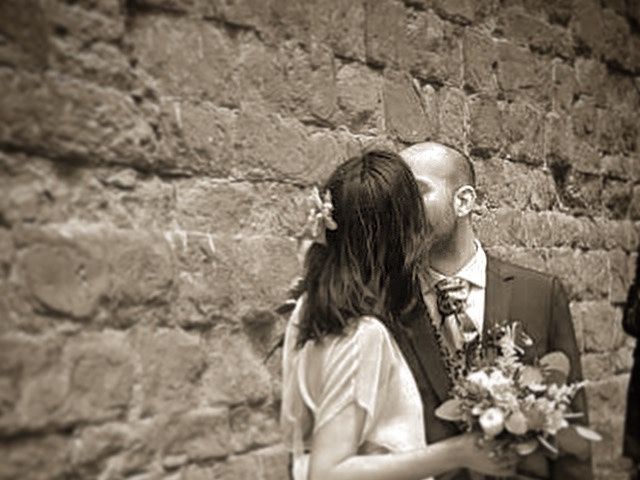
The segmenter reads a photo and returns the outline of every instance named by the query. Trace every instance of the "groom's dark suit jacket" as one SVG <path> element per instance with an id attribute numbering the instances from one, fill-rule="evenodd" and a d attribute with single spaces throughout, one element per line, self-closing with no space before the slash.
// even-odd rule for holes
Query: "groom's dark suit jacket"
<path id="1" fill-rule="evenodd" d="M 497 322 L 510 321 L 519 321 L 535 343 L 525 354 L 525 361 L 541 357 L 546 353 L 559 350 L 567 354 L 571 363 L 570 381 L 582 380 L 580 358 L 569 310 L 567 297 L 561 283 L 556 277 L 507 263 L 488 255 L 485 301 L 484 332 Z M 398 343 L 415 378 L 422 396 L 427 442 L 431 443 L 461 433 L 453 423 L 435 418 L 434 410 L 449 397 L 449 391 L 451 386 L 425 306 L 422 304 L 404 319 L 406 330 L 396 333 Z M 536 477 L 564 480 L 591 480 L 593 476 L 590 455 L 587 461 L 580 461 L 576 457 L 565 455 L 551 461 L 539 455 L 529 461 L 533 464 L 526 468 L 530 472 L 536 472 Z M 581 390 L 574 402 L 573 409 L 584 413 L 583 422 L 588 422 L 585 392 Z M 444 479 L 467 480 L 472 478 L 468 472 L 461 470 L 438 478 Z"/>

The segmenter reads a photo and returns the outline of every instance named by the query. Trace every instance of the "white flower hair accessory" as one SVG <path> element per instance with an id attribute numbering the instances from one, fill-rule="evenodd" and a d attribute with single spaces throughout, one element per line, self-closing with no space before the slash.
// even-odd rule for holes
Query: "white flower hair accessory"
<path id="1" fill-rule="evenodd" d="M 308 199 L 310 206 L 310 210 L 305 229 L 310 235 L 313 241 L 321 244 L 326 245 L 326 230 L 336 230 L 338 226 L 332 215 L 333 207 L 330 190 L 326 190 L 322 199 L 320 193 L 317 187 L 313 187 L 312 191 Z"/>

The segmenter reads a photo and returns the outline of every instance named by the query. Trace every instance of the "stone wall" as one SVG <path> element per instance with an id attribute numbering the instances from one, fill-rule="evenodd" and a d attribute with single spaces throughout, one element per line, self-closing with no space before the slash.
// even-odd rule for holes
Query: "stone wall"
<path id="1" fill-rule="evenodd" d="M 4 0 L 0 8 L 0 479 L 286 479 L 286 456 L 278 442 L 279 357 L 262 362 L 284 322 L 273 312 L 298 269 L 294 236 L 305 216 L 304 202 L 309 186 L 325 177 L 340 161 L 374 143 L 396 148 L 428 138 L 460 146 L 473 156 L 480 180 L 479 236 L 494 254 L 560 275 L 569 289 L 586 374 L 593 424 L 606 438 L 594 451 L 598 478 L 622 479 L 627 465 L 621 458 L 622 417 L 633 342 L 620 330 L 621 308 L 633 271 L 640 215 L 640 91 L 640 3 L 636 0 L 306 0 Z"/>

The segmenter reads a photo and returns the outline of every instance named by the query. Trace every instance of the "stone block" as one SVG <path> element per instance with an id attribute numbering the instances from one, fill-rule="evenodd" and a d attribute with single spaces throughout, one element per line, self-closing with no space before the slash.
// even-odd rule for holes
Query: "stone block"
<path id="1" fill-rule="evenodd" d="M 514 102 L 505 105 L 504 109 L 501 112 L 501 121 L 506 151 L 510 158 L 517 160 L 524 161 L 531 164 L 542 164 L 544 157 L 545 118 L 544 113 L 534 105 L 524 102 Z"/>
<path id="2" fill-rule="evenodd" d="M 477 188 L 482 205 L 491 208 L 500 206 L 520 209 L 549 210 L 555 200 L 555 189 L 551 176 L 538 169 L 522 164 L 493 158 L 484 161 L 480 161 L 475 164 L 479 182 Z"/>
<path id="3" fill-rule="evenodd" d="M 45 11 L 48 23 L 58 31 L 63 30 L 66 36 L 74 37 L 87 43 L 98 40 L 111 41 L 120 39 L 125 34 L 125 20 L 124 11 L 117 0 L 107 0 L 95 2 L 77 2 L 73 4 L 60 1 L 47 2 Z"/>
<path id="4" fill-rule="evenodd" d="M 50 47 L 50 38 L 46 12 L 43 4 L 35 0 L 22 1 L 18 0 L 3 1 L 0 7 L 0 31 L 4 37 L 12 40 L 3 43 L 0 53 L 0 58 L 3 64 L 26 69 L 43 69 L 47 67 Z"/>
<path id="5" fill-rule="evenodd" d="M 165 458 L 185 455 L 188 462 L 200 462 L 226 456 L 231 449 L 231 436 L 229 422 L 229 411 L 225 408 L 200 408 L 171 416 L 158 422 L 157 427 L 157 437 L 160 444 L 160 454 Z"/>
<path id="6" fill-rule="evenodd" d="M 168 303 L 175 275 L 175 263 L 171 248 L 163 235 L 159 232 L 152 232 L 136 231 L 132 232 L 120 230 L 108 236 L 108 240 L 105 245 L 110 268 L 112 272 L 110 296 L 118 306 L 145 305 L 149 306 L 154 303 Z M 109 249 L 110 244 L 118 245 L 118 248 Z"/>
<path id="7" fill-rule="evenodd" d="M 69 237 L 54 234 L 50 236 L 45 236 L 41 241 L 33 242 L 21 252 L 19 262 L 24 282 L 34 299 L 44 308 L 50 311 L 80 319 L 89 317 L 95 313 L 101 299 L 108 295 L 108 291 L 110 286 L 108 264 L 102 256 L 103 251 L 93 243 L 98 239 L 96 235 L 85 235 L 74 242 Z"/>
<path id="8" fill-rule="evenodd" d="M 581 98 L 576 101 L 571 110 L 572 116 L 573 131 L 578 139 L 589 142 L 594 135 L 597 125 L 597 111 L 595 101 L 591 98 Z"/>
<path id="9" fill-rule="evenodd" d="M 142 369 L 142 415 L 149 415 L 179 411 L 183 412 L 191 409 L 198 404 L 195 394 L 198 382 L 206 367 L 206 355 L 202 344 L 197 336 L 179 330 L 165 329 L 151 331 L 146 328 L 141 328 L 133 334 L 132 342 L 135 349 L 139 352 Z"/>
<path id="10" fill-rule="evenodd" d="M 202 2 L 197 0 L 196 6 L 203 4 L 205 8 L 202 13 L 209 14 L 208 8 L 212 8 L 215 16 L 233 25 L 237 25 L 243 27 L 253 28 L 265 34 L 271 17 L 271 12 L 273 1 L 269 0 L 265 1 L 255 0 L 241 0 L 233 3 L 219 2 L 214 3 L 206 1 Z M 168 0 L 173 3 L 176 0 Z M 184 4 L 184 2 L 175 2 L 177 3 Z"/>
<path id="11" fill-rule="evenodd" d="M 622 438 L 627 386 L 629 379 L 628 374 L 618 376 L 611 376 L 606 379 L 588 384 L 586 388 L 590 413 L 590 425 L 602 435 L 603 440 L 593 445 L 594 466 L 597 472 L 602 464 L 612 464 L 616 459 L 620 459 L 622 451 Z"/>
<path id="12" fill-rule="evenodd" d="M 562 206 L 578 214 L 584 213 L 590 211 L 600 214 L 603 208 L 602 200 L 603 182 L 602 177 L 591 174 L 584 174 L 569 168 L 562 161 L 558 162 L 554 160 L 548 163 L 554 176 L 557 187 L 558 198 Z"/>
<path id="13" fill-rule="evenodd" d="M 603 51 L 605 34 L 602 9 L 600 3 L 596 0 L 579 0 L 574 3 L 573 17 L 570 26 L 573 34 L 578 44 L 588 49 L 598 55 Z"/>
<path id="14" fill-rule="evenodd" d="M 353 64 L 346 64 L 338 69 L 336 77 L 338 92 L 338 104 L 342 112 L 343 121 L 352 131 L 361 132 L 372 132 L 380 128 L 382 117 L 382 100 L 383 78 L 377 73 L 364 66 Z"/>
<path id="15" fill-rule="evenodd" d="M 133 361 L 130 348 L 123 332 L 106 331 L 101 333 L 86 333 L 65 346 L 62 363 L 68 365 L 68 392 L 62 414 L 63 418 L 68 417 L 70 421 L 101 421 L 119 418 L 128 412 L 133 396 L 134 374 Z M 35 407 L 41 401 L 36 390 L 31 399 Z"/>
<path id="16" fill-rule="evenodd" d="M 609 288 L 609 259 L 606 253 L 598 251 L 581 252 L 563 248 L 564 249 L 552 249 L 546 253 L 546 270 L 560 277 L 568 291 L 570 297 L 579 300 L 599 300 L 608 298 Z"/>
<path id="17" fill-rule="evenodd" d="M 440 114 L 439 97 L 437 91 L 430 85 L 425 85 L 422 89 L 422 101 L 424 108 L 425 119 L 428 131 L 430 136 L 435 136 L 439 135 L 440 127 L 439 120 L 440 122 Z"/>
<path id="18" fill-rule="evenodd" d="M 186 231 L 217 232 L 292 236 L 299 232 L 306 221 L 308 210 L 306 202 L 309 192 L 292 186 L 273 183 L 230 182 L 203 178 L 180 180 L 176 182 L 176 214 L 180 221 L 180 226 Z"/>
<path id="19" fill-rule="evenodd" d="M 639 129 L 636 121 L 635 114 L 625 109 L 618 111 L 599 109 L 597 111 L 597 137 L 598 147 L 602 150 L 608 153 L 624 153 L 637 152 L 639 139 Z"/>
<path id="20" fill-rule="evenodd" d="M 365 38 L 366 58 L 368 63 L 379 65 L 399 66 L 402 54 L 407 44 L 404 25 L 405 21 L 405 13 L 404 4 L 398 0 L 365 0 Z"/>
<path id="21" fill-rule="evenodd" d="M 584 249 L 600 249 L 604 247 L 604 240 L 602 232 L 596 223 L 583 217 L 577 218 L 570 215 L 554 211 L 542 212 L 539 214 L 544 220 L 540 228 L 536 233 L 540 238 L 539 243 L 555 247 L 564 247 Z M 541 239 L 545 239 L 544 243 Z"/>
<path id="22" fill-rule="evenodd" d="M 497 75 L 499 88 L 503 90 L 508 98 L 513 98 L 520 95 L 533 100 L 543 105 L 549 104 L 551 85 L 551 64 L 543 58 L 537 56 L 525 48 L 517 46 L 507 42 L 501 42 L 497 44 L 498 50 L 498 62 Z"/>
<path id="23" fill-rule="evenodd" d="M 612 359 L 613 364 L 614 368 L 616 374 L 620 374 L 629 373 L 633 367 L 635 360 L 634 354 L 635 346 L 624 345 L 623 347 L 613 352 Z"/>
<path id="24" fill-rule="evenodd" d="M 324 43 L 330 46 L 336 54 L 343 57 L 361 60 L 365 60 L 365 3 L 346 0 L 325 0 L 314 2 L 314 12 L 312 18 L 312 25 L 314 36 L 320 43 Z"/>
<path id="25" fill-rule="evenodd" d="M 632 40 L 633 36 L 631 33 L 629 24 L 626 18 L 618 14 L 609 8 L 602 9 L 602 17 L 604 36 L 604 47 L 602 52 L 605 59 L 623 67 L 631 71 L 636 70 L 640 65 L 634 61 L 637 57 L 633 55 L 631 49 L 635 46 Z"/>
<path id="26" fill-rule="evenodd" d="M 571 312 L 574 319 L 582 324 L 584 347 L 584 351 L 590 353 L 590 352 L 603 353 L 610 352 L 622 346 L 624 342 L 624 337 L 621 331 L 621 311 L 605 301 L 587 301 L 583 302 L 573 302 L 571 305 Z"/>
<path id="27" fill-rule="evenodd" d="M 207 340 L 207 363 L 208 367 L 202 376 L 202 386 L 200 394 L 204 404 L 213 406 L 222 404 L 229 405 L 236 405 L 242 403 L 256 404 L 270 398 L 274 392 L 279 392 L 279 387 L 273 384 L 274 380 L 270 375 L 262 361 L 254 353 L 247 337 L 240 332 L 222 326 L 217 328 Z M 230 358 L 234 358 L 233 362 L 229 362 Z"/>
<path id="28" fill-rule="evenodd" d="M 401 53 L 404 59 L 402 63 L 410 70 L 412 74 L 421 79 L 432 82 L 456 86 L 460 86 L 462 73 L 462 58 L 459 45 L 461 32 L 460 27 L 451 24 L 443 20 L 430 10 L 425 11 L 417 10 L 409 14 L 403 28 L 406 28 L 407 48 Z"/>
<path id="29" fill-rule="evenodd" d="M 611 275 L 609 285 L 609 289 L 610 301 L 615 304 L 625 304 L 627 297 L 627 291 L 633 280 L 635 272 L 635 255 L 630 255 L 620 250 L 614 250 L 609 253 L 609 258 Z"/>
<path id="30" fill-rule="evenodd" d="M 383 93 L 385 114 L 385 123 L 387 131 L 396 137 L 401 141 L 409 143 L 415 143 L 426 140 L 433 132 L 429 132 L 427 121 L 419 93 L 411 79 L 408 75 L 399 73 L 395 74 L 391 73 L 386 76 Z"/>
<path id="31" fill-rule="evenodd" d="M 135 5 L 141 8 L 146 8 L 152 10 L 162 11 L 172 13 L 187 13 L 196 16 L 212 16 L 216 15 L 221 16 L 223 9 L 213 4 L 207 0 L 190 0 L 186 1 L 180 0 L 140 0 Z"/>
<path id="32" fill-rule="evenodd" d="M 511 40 L 518 44 L 531 47 L 535 51 L 547 54 L 549 53 L 559 55 L 565 58 L 571 57 L 573 52 L 569 37 L 562 28 L 547 23 L 538 17 L 529 14 L 521 7 L 511 7 L 502 10 L 498 19 L 498 26 L 502 31 L 507 39 Z"/>
<path id="33" fill-rule="evenodd" d="M 7 173 L 0 181 L 0 188 L 4 194 L 0 198 L 0 214 L 10 225 L 49 224 L 63 224 L 72 218 L 80 222 L 107 224 L 115 228 L 139 230 L 157 229 L 171 222 L 171 218 L 174 211 L 173 185 L 156 176 L 144 176 L 127 167 L 84 168 L 25 154 L 0 155 L 0 165 Z"/>
<path id="34" fill-rule="evenodd" d="M 249 179 L 264 176 L 271 178 L 275 176 L 282 176 L 309 183 L 323 179 L 345 158 L 352 138 L 343 131 L 325 132 L 310 135 L 300 122 L 258 109 L 247 106 L 241 110 L 237 120 L 237 129 L 234 140 L 237 154 L 235 165 L 232 169 L 232 175 L 237 178 Z"/>
<path id="35" fill-rule="evenodd" d="M 245 52 L 222 31 L 216 28 L 212 24 L 185 17 L 172 17 L 160 15 L 146 15 L 136 17 L 130 37 L 133 48 L 133 55 L 137 64 L 156 80 L 161 94 L 179 97 L 206 97 L 222 105 L 237 104 L 239 92 L 235 89 L 234 66 Z M 253 49 L 253 42 L 246 40 L 243 50 Z M 255 75 L 261 79 L 266 72 L 258 70 Z M 265 62 L 272 57 L 266 56 Z"/>
<path id="36" fill-rule="evenodd" d="M 554 111 L 571 112 L 576 96 L 577 98 L 578 84 L 574 68 L 561 62 L 555 62 L 553 65 L 553 107 Z"/>
<path id="37" fill-rule="evenodd" d="M 605 85 L 607 81 L 608 75 L 606 66 L 598 60 L 578 57 L 575 62 L 576 75 L 580 93 L 588 94 L 594 97 L 598 107 L 605 107 L 607 101 L 605 91 Z"/>
<path id="38" fill-rule="evenodd" d="M 257 451 L 253 454 L 257 457 L 259 464 L 263 480 L 278 480 L 286 477 L 288 470 L 288 451 L 281 445 L 275 445 Z"/>
<path id="39" fill-rule="evenodd" d="M 110 228 L 104 225 L 81 225 L 77 223 L 69 223 L 41 229 L 32 228 L 23 230 L 19 238 L 23 248 L 19 262 L 23 281 L 40 308 L 77 319 L 91 319 L 98 311 L 98 306 L 103 305 L 115 308 L 144 304 L 149 306 L 153 303 L 164 303 L 173 283 L 174 269 L 172 253 L 164 237 L 159 232 L 129 231 Z"/>
<path id="40" fill-rule="evenodd" d="M 0 141 L 15 148 L 31 151 L 46 151 L 49 158 L 63 158 L 82 163 L 104 162 L 130 165 L 138 167 L 149 166 L 157 159 L 161 148 L 152 126 L 154 116 L 146 117 L 129 96 L 111 88 L 104 88 L 78 80 L 51 73 L 41 76 L 5 72 L 0 73 L 0 83 L 6 93 L 0 101 L 0 116 L 5 120 L 0 127 Z"/>
<path id="41" fill-rule="evenodd" d="M 613 178 L 621 180 L 635 180 L 640 179 L 640 162 L 637 156 L 628 154 L 624 155 L 619 154 L 617 155 L 607 155 L 602 157 L 602 168 L 604 173 Z"/>
<path id="42" fill-rule="evenodd" d="M 115 423 L 109 423 L 104 425 L 84 427 L 73 443 L 70 454 L 73 467 L 77 473 L 86 477 L 98 475 L 100 471 L 104 466 L 105 461 L 119 452 L 132 446 L 133 433 L 131 431 L 130 427 L 125 424 Z"/>
<path id="43" fill-rule="evenodd" d="M 634 227 L 634 222 L 630 220 L 614 221 L 603 218 L 596 218 L 594 222 L 598 229 L 603 244 L 606 249 L 614 249 L 618 248 L 630 253 L 637 251 L 638 241 L 638 232 Z"/>
<path id="44" fill-rule="evenodd" d="M 265 84 L 262 88 L 262 97 L 271 102 L 273 108 L 286 112 L 290 112 L 298 118 L 330 123 L 334 123 L 337 118 L 337 92 L 333 52 L 328 47 L 317 44 L 313 44 L 305 50 L 298 45 L 294 45 L 287 43 L 278 50 L 278 69 L 287 73 L 282 79 L 277 76 L 272 78 L 266 77 L 262 80 Z M 251 78 L 255 76 L 255 70 L 249 67 L 244 74 L 244 78 Z M 279 81 L 280 85 L 269 85 Z"/>
<path id="45" fill-rule="evenodd" d="M 608 245 L 620 246 L 632 241 L 629 230 L 630 226 L 625 229 L 621 226 L 618 230 L 613 222 L 609 221 L 598 223 L 582 218 L 576 218 L 570 215 L 554 211 L 544 211 L 540 212 L 507 208 L 499 208 L 484 212 L 473 221 L 477 232 L 483 241 L 492 246 L 511 246 L 537 248 L 563 247 L 585 249 L 601 249 Z M 607 243 L 602 231 L 615 232 Z"/>
<path id="46" fill-rule="evenodd" d="M 609 378 L 613 373 L 614 368 L 613 367 L 611 355 L 607 353 L 605 354 L 601 354 L 587 353 L 581 357 L 582 368 L 584 379 L 590 381 L 594 381 L 603 380 Z"/>
<path id="47" fill-rule="evenodd" d="M 61 406 L 64 401 L 66 386 L 61 374 L 52 375 L 49 366 L 59 364 L 61 360 L 62 343 L 60 339 L 48 337 L 38 338 L 13 332 L 3 334 L 0 338 L 0 365 L 0 381 L 3 386 L 0 407 L 0 431 L 5 437 L 24 429 L 30 425 L 30 429 L 36 429 L 46 425 L 51 418 L 47 412 L 54 412 Z M 29 384 L 39 387 L 41 392 L 46 392 L 46 396 L 38 399 L 41 403 L 39 410 L 42 414 L 32 411 L 27 415 L 19 413 L 25 411 L 24 402 L 24 393 Z M 49 383 L 49 379 L 56 380 Z"/>
<path id="48" fill-rule="evenodd" d="M 440 140 L 464 150 L 465 128 L 465 120 L 466 96 L 461 90 L 453 88 L 443 87 L 437 92 L 439 120 L 439 134 Z"/>
<path id="49" fill-rule="evenodd" d="M 117 46 L 123 39 L 125 32 L 125 13 L 118 2 L 106 2 L 99 7 L 92 3 L 72 3 L 53 1 L 47 3 L 47 17 L 48 23 L 45 30 L 49 36 L 48 63 L 51 69 L 96 83 L 107 88 L 114 87 L 124 91 L 134 91 L 136 95 L 147 88 L 153 88 L 147 77 L 137 74 L 131 67 L 127 53 Z"/>
<path id="50" fill-rule="evenodd" d="M 486 155 L 486 152 L 494 152 L 501 148 L 504 138 L 502 127 L 503 122 L 502 117 L 502 113 L 497 101 L 492 97 L 485 94 L 469 97 L 467 105 L 469 114 L 468 121 L 468 139 L 472 154 L 479 154 Z"/>
<path id="51" fill-rule="evenodd" d="M 640 186 L 634 186 L 632 192 L 632 196 L 631 201 L 629 207 L 629 218 L 635 221 L 640 219 Z"/>
<path id="52" fill-rule="evenodd" d="M 276 409 L 256 409 L 246 406 L 238 406 L 231 410 L 229 418 L 229 422 L 231 431 L 231 445 L 235 452 L 242 452 L 252 450 L 274 444 L 279 441 L 281 436 L 278 417 L 279 413 Z"/>
<path id="53" fill-rule="evenodd" d="M 193 321 L 209 323 L 224 319 L 235 318 L 261 310 L 271 310 L 286 297 L 286 291 L 291 281 L 298 273 L 299 267 L 297 262 L 295 241 L 271 237 L 263 237 L 252 235 L 215 235 L 204 232 L 187 232 L 179 230 L 167 233 L 178 258 L 180 284 L 178 299 L 172 306 L 175 310 L 174 321 L 192 323 L 183 313 L 192 311 L 185 302 L 196 309 L 197 315 Z"/>
<path id="54" fill-rule="evenodd" d="M 555 112 L 551 112 L 546 115 L 545 124 L 545 155 L 549 163 L 560 162 L 564 164 L 569 164 L 574 156 L 576 139 L 572 129 L 571 117 L 565 114 L 559 114 Z"/>
<path id="55" fill-rule="evenodd" d="M 48 339 L 40 344 L 31 340 L 7 337 L 5 345 L 12 356 L 16 370 L 7 374 L 8 386 L 15 388 L 19 385 L 19 397 L 6 399 L 4 414 L 0 422 L 2 431 L 10 433 L 34 431 L 45 428 L 62 428 L 85 422 L 100 422 L 119 418 L 127 412 L 131 403 L 134 378 L 133 362 L 123 333 L 109 331 L 100 333 L 85 333 L 72 338 L 63 348 L 58 340 Z"/>
<path id="56" fill-rule="evenodd" d="M 204 173 L 216 176 L 226 176 L 230 174 L 236 169 L 240 170 L 237 165 L 239 161 L 233 147 L 233 143 L 236 133 L 238 113 L 231 110 L 217 107 L 207 102 L 197 102 L 183 101 L 173 98 L 165 98 L 160 101 L 160 110 L 159 129 L 165 139 L 164 143 L 169 153 L 162 161 L 162 167 L 170 172 L 191 174 L 196 173 Z"/>
<path id="57" fill-rule="evenodd" d="M 435 0 L 435 8 L 438 13 L 445 18 L 447 18 L 464 24 L 473 23 L 476 17 L 476 12 L 477 2 L 470 0 Z"/>
<path id="58" fill-rule="evenodd" d="M 463 38 L 464 78 L 465 85 L 476 91 L 482 91 L 493 92 L 497 90 L 497 83 L 496 70 L 498 58 L 498 51 L 494 40 L 490 37 L 466 28 Z"/>
<path id="59" fill-rule="evenodd" d="M 207 472 L 207 476 L 184 477 L 190 480 L 204 480 L 212 477 L 222 480 L 252 479 L 269 480 L 280 480 L 286 478 L 290 475 L 288 466 L 289 464 L 289 455 L 285 448 L 279 445 L 273 446 L 236 456 L 231 456 L 224 462 L 218 462 Z"/>
<path id="60" fill-rule="evenodd" d="M 604 182 L 602 195 L 603 199 L 603 205 L 608 216 L 614 219 L 621 220 L 626 218 L 627 214 L 632 197 L 632 184 L 629 182 L 620 181 L 611 179 L 606 179 Z"/>
<path id="61" fill-rule="evenodd" d="M 2 452 L 3 459 L 0 463 L 0 480 L 11 480 L 19 478 L 26 478 L 36 480 L 44 480 L 68 478 L 71 473 L 69 463 L 69 439 L 61 435 L 53 434 L 35 437 L 27 437 L 3 441 Z"/>

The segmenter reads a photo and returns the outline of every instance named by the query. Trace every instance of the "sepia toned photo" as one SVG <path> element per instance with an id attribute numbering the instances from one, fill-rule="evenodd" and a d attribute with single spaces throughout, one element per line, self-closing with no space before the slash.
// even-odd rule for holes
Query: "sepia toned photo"
<path id="1" fill-rule="evenodd" d="M 0 480 L 640 480 L 640 67 L 640 0 L 0 0 Z"/>

